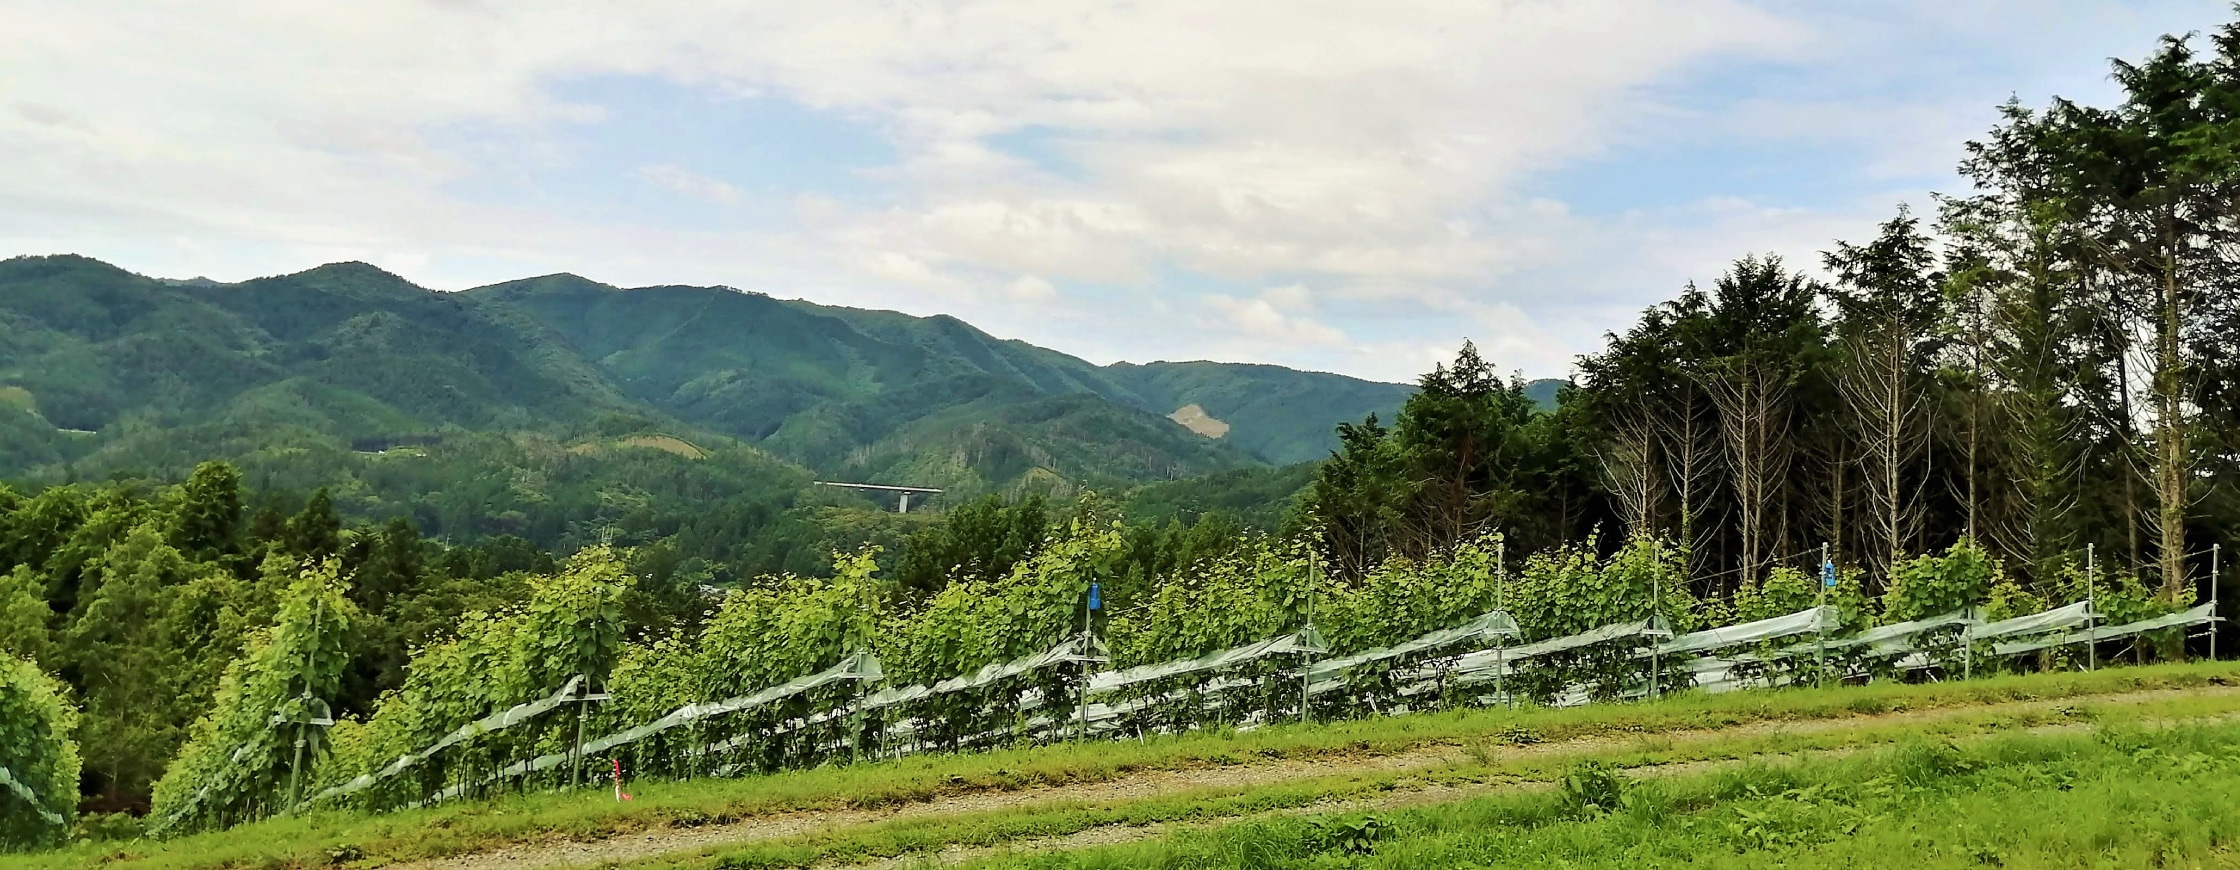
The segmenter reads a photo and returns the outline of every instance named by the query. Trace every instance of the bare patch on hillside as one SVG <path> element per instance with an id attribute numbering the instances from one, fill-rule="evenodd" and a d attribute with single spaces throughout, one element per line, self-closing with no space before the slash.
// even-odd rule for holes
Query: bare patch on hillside
<path id="1" fill-rule="evenodd" d="M 1210 416 L 1199 404 L 1188 404 L 1171 413 L 1168 417 L 1196 434 L 1210 438 L 1221 438 L 1230 430 L 1230 424 Z"/>
<path id="2" fill-rule="evenodd" d="M 612 441 L 611 447 L 632 447 L 659 450 L 692 460 L 703 460 L 709 455 L 705 450 L 676 437 L 664 435 L 636 435 Z M 597 452 L 610 446 L 596 442 L 589 442 L 569 448 L 570 452 L 581 455 Z"/>
<path id="3" fill-rule="evenodd" d="M 705 459 L 708 454 L 703 449 L 681 439 L 664 435 L 631 436 L 620 441 L 622 445 L 660 450 L 694 460 Z"/>

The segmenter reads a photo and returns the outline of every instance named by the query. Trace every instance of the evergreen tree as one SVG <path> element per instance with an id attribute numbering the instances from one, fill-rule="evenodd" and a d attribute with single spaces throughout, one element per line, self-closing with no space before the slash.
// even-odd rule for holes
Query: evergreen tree
<path id="1" fill-rule="evenodd" d="M 181 488 L 173 516 L 172 545 L 197 560 L 212 560 L 235 553 L 238 548 L 237 536 L 244 512 L 240 473 L 229 464 L 215 461 L 199 464 Z"/>
<path id="2" fill-rule="evenodd" d="M 180 738 L 194 700 L 186 695 L 182 679 L 190 649 L 168 644 L 162 626 L 178 587 L 188 581 L 191 567 L 155 524 L 142 524 L 88 565 L 89 593 L 73 614 L 63 635 L 60 659 L 83 694 L 84 714 L 80 740 L 98 804 L 112 811 L 137 808 Z"/>
<path id="3" fill-rule="evenodd" d="M 44 582 L 28 565 L 18 565 L 6 574 L 0 574 L 0 655 L 9 655 L 41 663 L 50 663 L 56 661 L 52 625 L 54 614 L 44 598 Z"/>
<path id="4" fill-rule="evenodd" d="M 341 535 L 342 523 L 334 508 L 330 493 L 324 486 L 313 493 L 304 508 L 288 521 L 285 533 L 286 546 L 289 551 L 304 559 L 321 559 L 339 554 L 342 546 Z"/>

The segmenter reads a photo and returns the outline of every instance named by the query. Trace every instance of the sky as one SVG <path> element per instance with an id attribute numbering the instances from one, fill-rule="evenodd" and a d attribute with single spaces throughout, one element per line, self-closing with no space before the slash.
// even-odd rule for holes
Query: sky
<path id="1" fill-rule="evenodd" d="M 621 286 L 720 285 L 831 304 L 956 315 L 986 330 L 1102 362 L 1205 359 L 1265 363 L 1407 382 L 1472 339 L 1497 367 L 1535 377 L 1562 376 L 1640 312 L 1747 253 L 1772 253 L 1810 269 L 1836 239 L 1862 240 L 1902 204 L 1932 211 L 1931 192 L 1965 192 L 1953 166 L 2007 99 L 2108 101 L 2108 58 L 2144 56 L 2160 34 L 2211 30 L 2236 15 L 2223 0 L 1766 0 L 1283 0 L 1271 3 L 1140 0 L 615 2 L 0 0 L 0 256 L 83 253 L 143 274 L 234 281 L 360 259 L 442 291 L 565 271 Z"/>

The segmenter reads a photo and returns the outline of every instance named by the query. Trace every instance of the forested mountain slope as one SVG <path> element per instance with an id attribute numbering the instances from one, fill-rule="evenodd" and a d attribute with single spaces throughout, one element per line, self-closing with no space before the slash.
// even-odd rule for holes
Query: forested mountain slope
<path id="1" fill-rule="evenodd" d="M 1223 439 L 1271 463 L 1288 464 L 1322 459 L 1337 446 L 1334 423 L 1358 421 L 1372 412 L 1389 421 L 1414 388 L 1315 372 L 1306 372 L 1276 366 L 1206 362 L 1159 362 L 1138 366 L 1123 362 L 1102 369 L 1106 375 L 1151 407 L 1173 412 L 1192 405 L 1227 427 Z"/>
<path id="2" fill-rule="evenodd" d="M 466 297 L 432 293 L 364 264 L 335 264 L 292 275 L 228 284 L 154 281 L 87 258 L 64 256 L 0 261 L 0 379 L 22 416 L 10 421 L 14 442 L 0 460 L 11 475 L 91 451 L 95 467 L 112 468 L 100 455 L 151 430 L 204 426 L 269 432 L 299 429 L 350 441 L 422 435 L 446 428 L 499 431 L 578 424 L 633 406 L 597 372 L 551 342 L 535 322 Z"/>
<path id="3" fill-rule="evenodd" d="M 1006 418 L 1075 420 L 1089 410 L 1098 425 L 1077 427 L 1084 436 L 1101 427 L 1126 434 L 1122 442 L 1094 445 L 1125 456 L 1111 472 L 1114 476 L 1155 479 L 1237 466 L 1241 457 L 1279 465 L 1321 458 L 1334 447 L 1333 424 L 1377 412 L 1389 417 L 1411 391 L 1409 387 L 1271 366 L 1200 362 L 1099 365 L 1019 341 L 997 339 L 957 319 L 817 305 L 720 288 L 658 287 L 623 290 L 571 275 L 554 275 L 479 288 L 467 295 L 521 309 L 564 337 L 635 399 L 824 469 L 864 451 L 892 454 L 894 437 L 920 444 L 930 426 L 943 446 L 1001 454 L 1012 448 L 1064 452 L 1064 444 L 1023 444 L 969 437 L 960 445 L 945 419 L 997 426 Z M 1169 416 L 1192 404 L 1217 422 L 1214 450 L 1122 411 Z M 1078 394 L 1094 395 L 1104 403 L 1062 403 L 995 414 L 987 412 Z M 858 468 L 897 467 L 892 462 L 858 462 Z"/>
<path id="4" fill-rule="evenodd" d="M 933 485 L 964 499 L 985 492 L 1122 490 L 1138 484 L 1321 458 L 1333 447 L 1332 426 L 1376 411 L 1388 419 L 1411 388 L 1267 366 L 1196 363 L 1098 366 L 1056 351 L 993 337 L 957 319 L 834 307 L 715 287 L 620 288 L 561 274 L 453 293 L 434 292 L 364 263 L 343 263 L 238 283 L 148 278 L 83 256 L 47 256 L 0 261 L 0 478 L 30 484 L 117 477 L 177 479 L 203 459 L 232 459 L 257 491 L 302 493 L 327 486 L 345 514 L 373 519 L 409 515 L 430 533 L 464 538 L 516 533 L 553 547 L 606 536 L 710 541 L 707 556 L 756 567 L 800 567 L 834 524 L 802 516 L 856 503 L 805 488 L 812 477 Z M 1195 431 L 1177 410 L 1200 414 Z"/>

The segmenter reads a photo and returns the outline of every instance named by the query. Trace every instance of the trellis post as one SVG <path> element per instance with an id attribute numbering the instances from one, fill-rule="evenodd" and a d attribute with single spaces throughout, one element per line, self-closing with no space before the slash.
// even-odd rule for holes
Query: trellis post
<path id="1" fill-rule="evenodd" d="M 323 618 L 324 596 L 315 601 L 314 617 L 305 662 L 304 685 L 292 712 L 284 708 L 273 715 L 270 724 L 276 728 L 284 722 L 296 725 L 289 781 L 289 796 L 286 811 L 292 813 L 302 802 L 301 776 L 306 746 L 316 740 L 311 729 L 327 727 L 333 724 L 331 708 L 312 693 L 312 681 L 315 677 L 319 633 Z"/>
<path id="2" fill-rule="evenodd" d="M 1822 559 L 1820 580 L 1816 608 L 1824 609 L 1826 605 L 1827 591 L 1836 584 L 1836 572 L 1830 556 L 1830 544 L 1824 541 L 1821 550 Z M 1823 687 L 1827 684 L 1826 657 L 1826 630 L 1821 618 L 1823 614 L 1816 613 L 1816 681 Z"/>
<path id="3" fill-rule="evenodd" d="M 1661 615 L 1661 541 L 1653 541 L 1651 574 L 1652 578 L 1652 604 L 1651 627 L 1653 630 L 1655 619 Z M 1652 666 L 1649 678 L 1650 698 L 1654 700 L 1661 697 L 1661 645 L 1651 633 L 1651 654 Z"/>
<path id="4" fill-rule="evenodd" d="M 1101 606 L 1101 589 L 1098 581 L 1092 580 L 1084 604 L 1083 617 L 1084 621 L 1083 640 L 1085 657 L 1094 647 L 1093 612 Z M 1089 682 L 1089 662 L 1083 661 L 1080 666 L 1080 682 L 1077 707 L 1079 726 L 1076 743 L 1085 742 L 1089 725 L 1087 714 L 1087 702 Z"/>
<path id="5" fill-rule="evenodd" d="M 1501 695 L 1506 706 L 1513 711 L 1515 706 L 1512 697 L 1505 691 L 1505 680 L 1506 664 L 1505 655 L 1506 635 L 1497 635 L 1496 652 L 1496 693 Z M 1496 570 L 1497 596 L 1496 608 L 1506 613 L 1505 590 L 1506 574 L 1505 551 L 1505 534 L 1497 543 Z"/>
<path id="6" fill-rule="evenodd" d="M 299 722 L 296 729 L 293 760 L 291 765 L 289 806 L 291 811 L 301 802 L 300 776 L 306 741 L 305 724 Z M 315 676 L 318 635 L 323 615 L 324 594 L 316 600 L 309 648 L 306 652 L 305 697 L 310 695 L 309 683 Z M 310 712 L 307 705 L 301 712 L 307 718 Z"/>
<path id="7" fill-rule="evenodd" d="M 1313 608 L 1316 591 L 1319 562 L 1316 552 L 1310 543 L 1308 550 L 1308 561 L 1306 607 L 1306 619 L 1302 637 L 1311 636 L 1313 629 Z M 1305 725 L 1311 721 L 1310 702 L 1311 677 L 1307 667 L 1302 666 L 1300 675 L 1301 685 L 1301 705 L 1300 722 Z"/>
<path id="8" fill-rule="evenodd" d="M 2088 671 L 2096 671 L 2096 658 L 2097 650 L 2092 638 L 2096 616 L 2094 612 L 2096 592 L 2096 552 L 2094 544 L 2088 543 L 2087 550 L 2087 578 L 2086 643 L 2088 654 Z"/>

